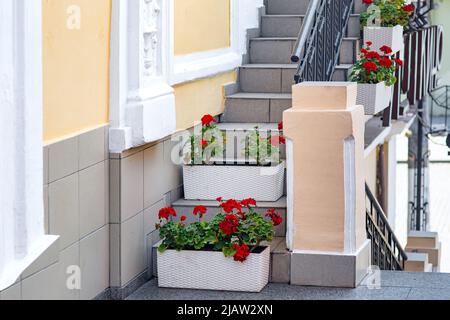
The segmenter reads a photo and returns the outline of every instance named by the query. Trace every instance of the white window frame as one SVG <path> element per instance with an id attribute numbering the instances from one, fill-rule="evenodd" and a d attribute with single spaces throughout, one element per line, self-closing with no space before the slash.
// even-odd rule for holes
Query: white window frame
<path id="1" fill-rule="evenodd" d="M 0 5 L 0 99 L 1 116 L 0 123 L 3 132 L 0 138 L 0 148 L 5 156 L 0 165 L 0 291 L 12 286 L 19 278 L 22 272 L 34 262 L 58 237 L 44 235 L 43 184 L 43 161 L 42 108 L 43 104 L 42 77 L 42 0 L 1 0 Z"/>

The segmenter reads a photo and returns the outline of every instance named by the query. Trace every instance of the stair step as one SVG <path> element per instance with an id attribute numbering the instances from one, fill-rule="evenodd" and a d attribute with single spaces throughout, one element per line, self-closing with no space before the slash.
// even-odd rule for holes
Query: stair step
<path id="1" fill-rule="evenodd" d="M 337 66 L 333 75 L 333 79 L 331 80 L 336 81 L 345 82 L 349 81 L 349 74 L 351 70 L 352 66 L 351 64 L 345 64 L 343 65 L 339 65 Z"/>
<path id="2" fill-rule="evenodd" d="M 351 14 L 350 17 L 348 24 L 347 33 L 347 37 L 355 37 L 360 38 L 361 36 L 361 32 L 360 15 L 358 14 Z"/>
<path id="3" fill-rule="evenodd" d="M 261 18 L 261 35 L 264 37 L 298 37 L 304 19 L 304 15 L 263 15 Z"/>
<path id="4" fill-rule="evenodd" d="M 287 14 L 306 15 L 310 0 L 267 0 L 266 10 L 268 14 L 283 15 Z"/>
<path id="5" fill-rule="evenodd" d="M 256 38 L 250 39 L 250 60 L 252 64 L 292 64 L 291 59 L 292 54 L 297 38 L 289 37 L 270 37 L 266 38 Z M 343 41 L 340 53 L 340 63 L 355 63 L 360 45 L 360 39 L 356 37 L 345 37 Z"/>
<path id="6" fill-rule="evenodd" d="M 420 253 L 414 253 L 408 252 L 407 255 L 408 259 L 405 262 L 405 271 L 412 272 L 424 272 L 428 269 L 430 264 L 428 260 L 428 254 Z"/>
<path id="7" fill-rule="evenodd" d="M 240 79 L 240 87 L 242 92 L 253 93 L 263 92 L 270 93 L 291 93 L 295 74 L 297 69 L 297 66 L 293 64 L 249 64 L 241 67 L 239 75 Z"/>
<path id="8" fill-rule="evenodd" d="M 210 220 L 217 215 L 220 211 L 219 203 L 216 201 L 201 201 L 180 199 L 172 204 L 172 205 L 179 213 L 187 216 L 187 223 L 195 221 L 196 217 L 191 214 L 194 207 L 200 205 L 204 206 L 209 210 L 205 216 L 205 220 Z M 258 202 L 258 206 L 255 210 L 261 214 L 265 214 L 269 208 L 270 209 L 275 208 L 279 214 L 283 217 L 283 223 L 275 228 L 275 233 L 277 237 L 285 237 L 286 233 L 286 197 L 281 197 L 278 201 L 274 202 Z"/>
<path id="9" fill-rule="evenodd" d="M 355 0 L 354 3 L 354 9 L 353 13 L 355 14 L 359 14 L 363 12 L 367 11 L 368 6 L 361 1 L 359 0 Z"/>
<path id="10" fill-rule="evenodd" d="M 292 94 L 266 93 L 247 93 L 241 92 L 228 96 L 227 97 L 225 103 L 225 111 L 221 119 L 224 122 L 244 123 L 247 122 L 251 123 L 255 122 L 262 123 L 278 123 L 282 121 L 282 113 L 292 106 Z"/>
<path id="11" fill-rule="evenodd" d="M 353 64 L 356 62 L 360 48 L 360 38 L 354 37 L 348 37 L 343 39 L 342 45 L 340 51 L 339 64 Z"/>
<path id="12" fill-rule="evenodd" d="M 285 15 L 276 14 L 278 15 L 272 15 L 266 14 L 261 17 L 261 37 L 298 37 L 304 20 L 306 15 L 283 14 Z M 351 14 L 349 20 L 348 26 L 346 34 L 347 37 L 361 37 L 360 18 L 360 14 Z"/>
<path id="13" fill-rule="evenodd" d="M 268 37 L 266 38 L 254 38 L 250 39 L 250 62 L 252 63 L 265 64 L 263 63 L 280 64 L 291 64 L 291 57 L 295 43 L 297 39 L 296 37 Z"/>

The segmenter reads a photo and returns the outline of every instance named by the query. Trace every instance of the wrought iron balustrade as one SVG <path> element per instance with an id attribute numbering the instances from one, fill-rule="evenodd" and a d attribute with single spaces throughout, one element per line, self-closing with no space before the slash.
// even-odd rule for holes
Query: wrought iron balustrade
<path id="1" fill-rule="evenodd" d="M 354 0 L 310 0 L 309 7 L 291 58 L 292 62 L 299 63 L 294 82 L 299 83 L 305 81 L 331 81 L 336 66 L 338 61 L 340 49 L 354 3 Z"/>
<path id="2" fill-rule="evenodd" d="M 367 184 L 366 185 L 366 229 L 368 237 L 372 244 L 372 265 L 376 265 L 382 270 L 395 270 L 400 271 L 404 270 L 406 259 L 407 261 L 407 256 L 400 243 L 396 237 L 380 205 L 372 193 Z"/>

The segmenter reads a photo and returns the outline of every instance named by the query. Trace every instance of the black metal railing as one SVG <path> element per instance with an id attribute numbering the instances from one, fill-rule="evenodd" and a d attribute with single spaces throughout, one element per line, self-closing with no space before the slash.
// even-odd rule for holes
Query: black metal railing
<path id="1" fill-rule="evenodd" d="M 372 265 L 376 265 L 382 270 L 396 270 L 400 271 L 404 270 L 406 259 L 407 261 L 407 256 L 399 241 L 396 237 L 387 219 L 383 210 L 366 183 L 366 229 L 368 237 L 372 244 L 371 248 L 372 258 Z"/>
<path id="2" fill-rule="evenodd" d="M 354 0 L 311 0 L 297 41 L 295 45 L 291 60 L 295 63 L 299 63 L 294 82 L 299 83 L 305 81 L 331 81 L 338 60 L 343 38 L 347 28 L 350 15 L 354 4 Z"/>
<path id="3" fill-rule="evenodd" d="M 418 0 L 415 5 L 416 5 L 416 10 L 414 16 L 410 19 L 409 28 L 413 30 L 417 30 L 429 25 L 429 14 L 434 8 L 435 10 L 435 5 L 434 0 Z"/>

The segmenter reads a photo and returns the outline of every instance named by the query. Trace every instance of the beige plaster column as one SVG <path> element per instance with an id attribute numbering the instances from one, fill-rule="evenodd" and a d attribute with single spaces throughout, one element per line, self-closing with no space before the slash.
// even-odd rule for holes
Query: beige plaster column
<path id="1" fill-rule="evenodd" d="M 370 243 L 367 239 L 365 228 L 364 134 L 365 120 L 363 107 L 356 105 L 357 86 L 353 83 L 325 82 L 306 82 L 293 86 L 293 108 L 284 112 L 284 132 L 288 140 L 288 246 L 292 252 L 291 267 L 291 283 L 301 285 L 356 287 L 366 274 L 370 259 Z"/>

